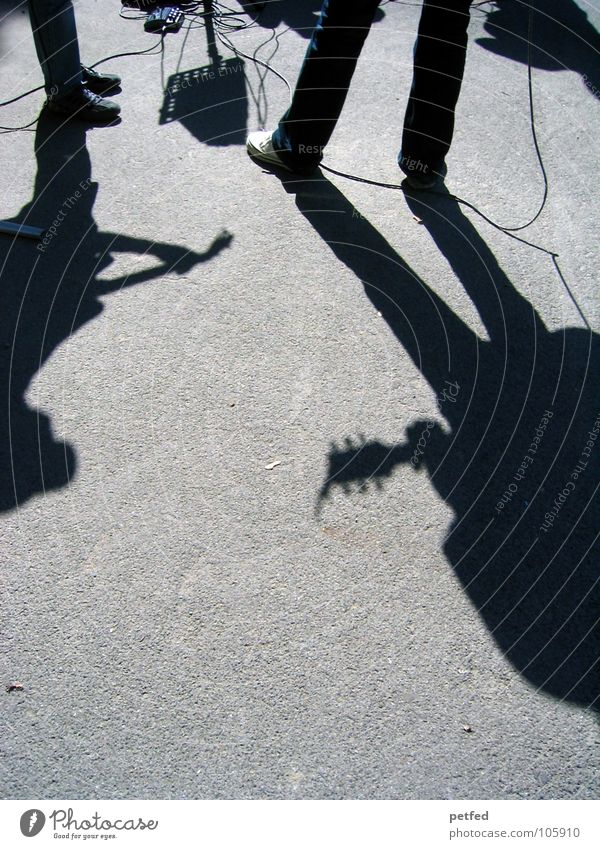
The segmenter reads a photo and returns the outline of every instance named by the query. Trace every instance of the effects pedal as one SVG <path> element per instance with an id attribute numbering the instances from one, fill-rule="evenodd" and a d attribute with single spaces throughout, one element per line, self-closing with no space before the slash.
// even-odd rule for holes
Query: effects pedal
<path id="1" fill-rule="evenodd" d="M 164 7 L 157 10 L 147 16 L 144 25 L 145 32 L 158 33 L 166 33 L 170 32 L 175 33 L 180 30 L 184 22 L 185 16 L 178 7 Z"/>

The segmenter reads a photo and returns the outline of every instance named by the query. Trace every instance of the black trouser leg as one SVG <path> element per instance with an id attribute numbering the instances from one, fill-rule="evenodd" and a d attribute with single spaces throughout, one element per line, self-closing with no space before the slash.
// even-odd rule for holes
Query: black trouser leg
<path id="1" fill-rule="evenodd" d="M 415 169 L 425 172 L 430 168 L 437 171 L 442 165 L 451 145 L 454 127 L 454 112 L 461 88 L 466 53 L 470 0 L 424 0 L 414 55 L 413 82 L 405 117 L 401 152 L 398 159 L 401 168 L 407 173 Z"/>

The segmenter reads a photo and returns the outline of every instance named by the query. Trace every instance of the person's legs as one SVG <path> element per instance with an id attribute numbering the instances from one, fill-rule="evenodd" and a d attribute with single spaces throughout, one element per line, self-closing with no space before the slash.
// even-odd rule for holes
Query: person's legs
<path id="1" fill-rule="evenodd" d="M 78 41 L 73 6 L 71 0 L 29 0 L 29 11 L 36 50 L 44 76 L 46 92 L 50 97 L 60 97 L 81 86 L 82 80 Z"/>
<path id="2" fill-rule="evenodd" d="M 454 113 L 462 82 L 466 53 L 470 0 L 424 0 L 417 40 L 415 44 L 413 82 L 405 116 L 401 151 L 398 157 L 398 165 L 408 175 L 420 174 L 424 176 L 432 172 L 443 173 L 445 159 L 451 144 L 454 127 Z"/>
<path id="3" fill-rule="evenodd" d="M 274 148 L 285 163 L 294 168 L 307 169 L 316 167 L 322 159 L 324 149 L 332 134 L 344 104 L 357 61 L 381 0 L 325 0 L 317 25 L 310 42 L 290 106 L 282 118 L 272 138 Z"/>
<path id="4" fill-rule="evenodd" d="M 81 66 L 76 26 L 72 0 L 29 0 L 29 11 L 35 46 L 44 77 L 47 96 L 46 108 L 62 116 L 73 117 L 92 123 L 103 123 L 114 120 L 120 113 L 120 107 L 115 103 L 99 95 L 121 83 L 117 75 L 102 75 Z"/>

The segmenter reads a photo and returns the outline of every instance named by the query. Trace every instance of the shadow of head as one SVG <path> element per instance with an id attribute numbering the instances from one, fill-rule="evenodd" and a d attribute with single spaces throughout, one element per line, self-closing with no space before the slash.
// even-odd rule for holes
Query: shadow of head
<path id="1" fill-rule="evenodd" d="M 485 30 L 490 36 L 477 39 L 476 43 L 496 54 L 526 64 L 530 61 L 533 67 L 548 71 L 572 70 L 582 74 L 585 83 L 597 81 L 600 50 L 600 36 L 584 11 L 574 0 L 545 0 L 536 4 L 510 0 L 498 0 L 493 9 L 486 14 Z"/>
<path id="2" fill-rule="evenodd" d="M 322 0 L 268 0 L 268 2 L 252 2 L 252 0 L 242 0 L 241 4 L 246 12 L 256 19 L 258 25 L 270 29 L 284 26 L 293 30 L 305 39 L 311 38 L 314 29 L 322 6 Z M 376 22 L 382 20 L 385 15 L 384 10 L 379 8 L 375 18 Z"/>

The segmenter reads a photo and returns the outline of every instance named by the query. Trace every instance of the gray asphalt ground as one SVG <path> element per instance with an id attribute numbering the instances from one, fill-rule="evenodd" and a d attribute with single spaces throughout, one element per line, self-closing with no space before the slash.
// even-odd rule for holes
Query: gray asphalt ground
<path id="1" fill-rule="evenodd" d="M 1 135 L 0 216 L 46 227 L 65 213 L 44 252 L 33 243 L 0 236 L 3 383 L 1 792 L 4 798 L 412 798 L 589 799 L 599 795 L 597 572 L 597 448 L 584 449 L 599 410 L 593 367 L 598 323 L 598 139 L 600 128 L 599 4 L 556 0 L 534 17 L 532 68 L 535 124 L 550 187 L 543 213 L 520 237 L 559 255 L 560 277 L 550 255 L 516 240 L 446 198 L 407 199 L 403 193 L 326 174 L 311 183 L 280 179 L 249 160 L 242 145 L 246 131 L 274 124 L 289 100 L 283 80 L 220 46 L 223 74 L 193 76 L 182 100 L 162 104 L 172 74 L 210 65 L 204 29 L 167 37 L 163 56 L 127 56 L 102 66 L 122 74 L 121 125 L 91 130 L 38 127 L 38 157 L 33 131 Z M 473 10 L 467 66 L 446 186 L 504 226 L 526 224 L 540 206 L 544 186 L 531 135 L 527 75 L 527 10 L 507 0 Z M 390 1 L 372 29 L 325 165 L 379 182 L 400 183 L 395 161 L 409 85 L 418 5 Z M 230 36 L 237 49 L 268 62 L 294 82 L 319 0 L 272 1 L 261 24 Z M 84 61 L 152 46 L 140 22 L 119 19 L 119 2 L 75 3 Z M 4 2 L 0 30 L 1 98 L 9 98 L 42 82 L 27 18 L 17 3 Z M 497 508 L 552 403 L 539 454 L 501 509 Z M 44 99 L 40 92 L 0 110 L 3 126 L 33 121 Z M 582 454 L 590 463 L 561 501 L 559 496 Z M 550 531 L 539 528 L 558 496 Z M 439 394 L 453 384 L 459 399 Z"/>

